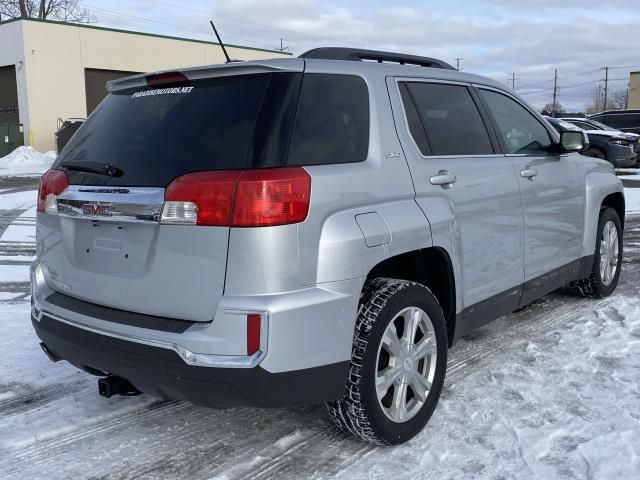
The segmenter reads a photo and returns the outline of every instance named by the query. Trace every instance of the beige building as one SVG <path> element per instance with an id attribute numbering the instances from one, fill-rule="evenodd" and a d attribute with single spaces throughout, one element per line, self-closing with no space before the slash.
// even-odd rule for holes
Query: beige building
<path id="1" fill-rule="evenodd" d="M 638 72 L 631 72 L 630 75 L 629 87 L 628 102 L 628 109 L 640 109 L 640 71 Z"/>
<path id="2" fill-rule="evenodd" d="M 190 66 L 221 63 L 225 60 L 220 46 L 216 43 L 91 26 L 29 19 L 19 19 L 0 22 L 0 124 L 22 124 L 25 143 L 41 151 L 53 150 L 58 118 L 86 117 L 106 94 L 105 85 L 106 81 L 136 73 Z M 281 52 L 231 45 L 226 47 L 231 58 L 240 60 L 263 59 L 283 56 Z"/>

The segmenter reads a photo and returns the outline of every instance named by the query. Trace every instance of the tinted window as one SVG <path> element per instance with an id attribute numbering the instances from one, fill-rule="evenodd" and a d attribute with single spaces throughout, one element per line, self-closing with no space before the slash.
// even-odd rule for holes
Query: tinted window
<path id="1" fill-rule="evenodd" d="M 423 125 L 418 112 L 409 92 L 406 84 L 402 83 L 400 86 L 400 91 L 405 111 L 410 132 L 419 149 L 423 155 L 430 155 L 431 152 Z"/>
<path id="2" fill-rule="evenodd" d="M 640 127 L 640 115 L 634 114 L 611 114 L 606 116 L 606 123 L 611 126 L 617 128 L 635 128 Z"/>
<path id="3" fill-rule="evenodd" d="M 108 95 L 84 125 L 72 138 L 59 157 L 57 164 L 62 167 L 80 162 L 110 163 L 123 172 L 120 178 L 68 170 L 71 183 L 83 184 L 138 186 L 165 186 L 176 177 L 187 173 L 206 170 L 239 169 L 248 167 L 273 166 L 275 156 L 282 165 L 285 161 L 297 96 L 285 92 L 299 87 L 300 75 L 279 73 L 236 76 L 210 79 L 194 82 L 189 86 L 166 85 L 150 88 L 121 91 Z M 276 127 L 289 121 L 286 136 Z M 255 130 L 260 130 L 261 135 L 254 135 Z M 265 131 L 273 135 L 266 139 Z M 265 151 L 275 153 L 270 157 Z"/>
<path id="4" fill-rule="evenodd" d="M 587 123 L 578 121 L 570 121 L 570 123 L 571 123 L 582 129 L 587 130 L 598 130 L 595 127 Z"/>
<path id="5" fill-rule="evenodd" d="M 368 89 L 362 77 L 344 75 L 322 74 L 305 74 L 303 79 L 299 106 L 295 122 L 288 163 L 292 165 L 311 165 L 356 162 L 366 160 L 369 140 L 369 110 Z"/>
<path id="6" fill-rule="evenodd" d="M 481 93 L 496 121 L 500 134 L 503 138 L 507 153 L 516 154 L 547 154 L 551 143 L 551 139 L 546 129 L 536 117 L 516 101 L 502 94 L 492 91 L 480 90 Z"/>
<path id="7" fill-rule="evenodd" d="M 492 154 L 493 150 L 486 128 L 478 110 L 467 88 L 462 86 L 424 83 L 406 83 L 408 92 L 414 103 L 425 130 L 430 149 L 432 155 L 465 155 Z M 412 133 L 416 142 L 420 148 L 419 133 L 414 126 Z M 422 154 L 430 154 L 421 147 Z M 405 106 L 408 98 L 404 96 Z"/>

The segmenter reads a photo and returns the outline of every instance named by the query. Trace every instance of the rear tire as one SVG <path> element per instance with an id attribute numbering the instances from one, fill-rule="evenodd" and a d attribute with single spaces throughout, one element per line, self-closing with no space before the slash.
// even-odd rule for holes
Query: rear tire
<path id="1" fill-rule="evenodd" d="M 438 402 L 445 378 L 448 346 L 445 318 L 436 297 L 424 286 L 414 282 L 382 278 L 367 282 L 362 295 L 356 324 L 350 369 L 347 384 L 342 399 L 327 404 L 329 414 L 338 428 L 370 442 L 381 445 L 394 445 L 406 442 L 421 431 L 431 416 Z"/>
<path id="2" fill-rule="evenodd" d="M 616 288 L 618 283 L 622 265 L 623 243 L 623 232 L 620 219 L 615 209 L 608 207 L 601 210 L 598 225 L 598 230 L 592 270 L 589 277 L 572 282 L 570 286 L 572 291 L 584 297 L 601 298 L 609 296 Z"/>

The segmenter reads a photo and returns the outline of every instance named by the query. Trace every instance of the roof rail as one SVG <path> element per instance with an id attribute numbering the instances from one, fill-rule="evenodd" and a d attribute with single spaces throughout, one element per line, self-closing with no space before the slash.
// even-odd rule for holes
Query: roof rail
<path id="1" fill-rule="evenodd" d="M 299 56 L 300 58 L 317 59 L 359 61 L 368 61 L 382 63 L 396 63 L 404 65 L 412 65 L 425 67 L 455 70 L 455 68 L 444 61 L 432 58 L 405 54 L 400 53 L 338 47 L 322 47 L 307 51 Z"/>

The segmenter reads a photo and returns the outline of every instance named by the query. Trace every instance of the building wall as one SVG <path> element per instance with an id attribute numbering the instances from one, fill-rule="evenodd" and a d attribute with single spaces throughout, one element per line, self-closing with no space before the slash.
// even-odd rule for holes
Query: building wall
<path id="1" fill-rule="evenodd" d="M 19 51 L 8 57 L 22 57 L 23 67 L 20 72 L 26 79 L 23 86 L 28 102 L 20 102 L 20 117 L 28 134 L 28 142 L 41 151 L 54 149 L 54 134 L 58 118 L 86 117 L 85 68 L 142 72 L 224 62 L 224 57 L 219 45 L 215 44 L 82 26 L 30 20 L 22 20 L 0 25 L 0 46 L 0 66 L 4 55 L 4 35 Z M 273 58 L 281 55 L 275 52 L 229 47 L 229 55 L 233 58 L 244 60 Z M 19 79 L 18 84 L 19 98 L 21 88 Z M 23 108 L 28 109 L 23 116 Z"/>
<path id="2" fill-rule="evenodd" d="M 628 109 L 640 109 L 640 72 L 631 72 L 630 77 L 629 89 L 628 104 Z"/>
<path id="3" fill-rule="evenodd" d="M 23 124 L 28 121 L 28 102 L 26 86 L 26 73 L 24 67 L 24 57 L 22 45 L 22 22 L 13 22 L 2 25 L 0 29 L 0 67 L 13 66 L 15 70 L 16 84 L 19 108 L 18 121 Z"/>

